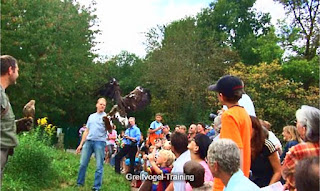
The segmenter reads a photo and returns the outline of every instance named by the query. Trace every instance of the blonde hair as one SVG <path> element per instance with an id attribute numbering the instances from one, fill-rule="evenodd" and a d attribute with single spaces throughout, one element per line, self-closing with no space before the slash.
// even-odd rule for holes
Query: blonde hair
<path id="1" fill-rule="evenodd" d="M 159 151 L 159 155 L 161 155 L 167 160 L 166 162 L 166 166 L 171 166 L 175 159 L 175 157 L 174 153 L 170 150 L 165 150 L 163 149 Z"/>
<path id="2" fill-rule="evenodd" d="M 283 131 L 284 131 L 288 132 L 291 136 L 291 140 L 289 141 L 295 140 L 299 142 L 300 144 L 301 140 L 301 139 L 299 135 L 296 127 L 291 125 L 283 127 Z"/>
<path id="3" fill-rule="evenodd" d="M 187 129 L 185 125 L 180 125 L 179 129 L 184 129 L 186 132 Z"/>

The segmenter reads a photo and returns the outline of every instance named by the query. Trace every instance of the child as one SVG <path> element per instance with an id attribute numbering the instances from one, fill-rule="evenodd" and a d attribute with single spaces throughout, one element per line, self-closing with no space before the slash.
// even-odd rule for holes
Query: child
<path id="1" fill-rule="evenodd" d="M 191 185 L 193 191 L 212 191 L 212 188 L 213 182 L 211 181 L 204 182 L 205 170 L 201 164 L 193 160 L 192 160 L 185 163 L 183 168 L 186 176 L 190 176 L 189 178 L 185 177 L 187 178 L 186 181 L 187 182 Z"/>
<path id="2" fill-rule="evenodd" d="M 240 150 L 240 167 L 246 177 L 250 176 L 249 175 L 251 160 L 251 144 L 250 146 L 252 127 L 251 120 L 247 112 L 244 108 L 240 106 L 238 102 L 244 92 L 243 88 L 243 84 L 241 80 L 237 77 L 229 75 L 221 77 L 215 85 L 211 85 L 208 89 L 212 91 L 216 91 L 218 94 L 218 98 L 220 103 L 227 106 L 228 110 L 224 111 L 221 116 L 221 125 L 220 138 L 227 138 L 233 140 L 237 145 Z M 221 180 L 215 177 L 214 184 L 214 191 L 222 191 L 224 186 Z"/>
<path id="3" fill-rule="evenodd" d="M 170 174 L 171 170 L 172 170 L 171 166 L 175 159 L 175 155 L 171 152 L 173 151 L 165 150 L 160 150 L 159 153 L 158 157 L 156 160 L 154 153 L 149 154 L 148 156 L 151 166 L 151 168 L 147 169 L 148 173 L 152 175 L 163 175 L 163 180 L 155 181 L 153 181 L 152 190 L 155 191 L 164 191 L 170 183 L 170 182 L 171 181 L 166 179 L 166 174 Z"/>

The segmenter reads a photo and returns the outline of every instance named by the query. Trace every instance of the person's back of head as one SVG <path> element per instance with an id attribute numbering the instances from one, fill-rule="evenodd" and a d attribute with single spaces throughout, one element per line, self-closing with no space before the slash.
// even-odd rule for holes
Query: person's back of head
<path id="1" fill-rule="evenodd" d="M 293 140 L 300 142 L 301 142 L 301 140 L 297 130 L 296 126 L 288 125 L 283 127 L 283 131 L 288 133 L 290 136 L 290 140 L 286 140 L 289 141 L 295 141 Z"/>
<path id="2" fill-rule="evenodd" d="M 214 122 L 214 128 L 217 133 L 220 133 L 221 125 L 221 115 L 217 115 L 219 116 L 215 117 Z"/>
<path id="3" fill-rule="evenodd" d="M 235 76 L 229 75 L 228 75 L 221 77 L 217 82 L 217 83 L 213 85 L 211 85 L 207 88 L 212 91 L 215 91 L 222 94 L 223 96 L 223 100 L 226 102 L 231 103 L 233 104 L 238 102 L 244 92 L 244 89 L 242 81 L 237 77 Z"/>
<path id="4" fill-rule="evenodd" d="M 296 111 L 296 114 L 297 122 L 302 124 L 305 128 L 306 126 L 306 141 L 309 141 L 314 143 L 319 142 L 319 126 L 320 110 L 314 107 L 303 105 L 301 108 Z"/>
<path id="5" fill-rule="evenodd" d="M 217 163 L 218 167 L 218 172 L 214 173 L 212 170 L 212 172 L 214 176 L 219 176 L 219 173 L 224 172 L 232 176 L 235 173 L 239 170 L 240 166 L 240 151 L 236 144 L 230 139 L 225 139 L 221 138 L 223 139 L 219 139 L 211 144 L 209 147 L 207 159 L 210 166 L 214 165 L 214 163 Z"/>
<path id="6" fill-rule="evenodd" d="M 205 160 L 210 143 L 211 145 L 211 141 L 210 139 L 207 135 L 201 134 L 197 134 L 194 139 L 197 146 L 199 147 L 197 155 L 198 153 L 200 157 L 200 158 L 204 160 Z"/>
<path id="7" fill-rule="evenodd" d="M 316 157 L 306 158 L 298 162 L 295 167 L 295 186 L 297 190 L 298 191 L 319 191 L 319 156 Z"/>
<path id="8" fill-rule="evenodd" d="M 205 170 L 203 166 L 199 163 L 195 161 L 189 161 L 185 163 L 183 168 L 184 174 L 191 178 L 186 180 L 188 181 L 192 188 L 196 188 L 201 187 L 204 183 Z"/>
<path id="9" fill-rule="evenodd" d="M 254 117 L 255 116 L 250 116 L 252 125 L 252 129 L 251 144 L 251 159 L 253 160 L 259 155 L 263 148 L 265 142 L 266 136 L 266 134 L 258 118 Z"/>
<path id="10" fill-rule="evenodd" d="M 185 133 L 175 132 L 171 134 L 171 148 L 173 148 L 176 153 L 180 155 L 181 154 L 188 150 L 187 145 L 188 147 L 188 139 L 186 134 Z"/>

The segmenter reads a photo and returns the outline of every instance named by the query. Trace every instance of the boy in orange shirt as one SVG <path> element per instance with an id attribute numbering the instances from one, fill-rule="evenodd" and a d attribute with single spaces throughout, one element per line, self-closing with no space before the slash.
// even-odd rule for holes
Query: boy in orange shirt
<path id="1" fill-rule="evenodd" d="M 242 81 L 238 77 L 227 75 L 220 78 L 216 84 L 209 86 L 209 90 L 218 92 L 218 96 L 219 102 L 228 107 L 228 109 L 222 113 L 221 120 L 221 125 L 220 138 L 227 138 L 232 140 L 236 143 L 240 150 L 240 167 L 246 177 L 249 177 L 250 166 L 251 162 L 251 149 L 250 145 L 251 135 L 252 129 L 251 120 L 247 112 L 243 107 L 239 106 L 238 101 L 242 96 L 243 92 L 244 93 Z M 223 191 L 224 186 L 221 180 L 217 178 L 214 178 L 214 184 L 213 191 Z"/>

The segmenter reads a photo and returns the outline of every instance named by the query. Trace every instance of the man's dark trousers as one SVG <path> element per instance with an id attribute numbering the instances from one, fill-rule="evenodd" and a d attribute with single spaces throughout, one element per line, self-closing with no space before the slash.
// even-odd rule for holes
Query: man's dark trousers
<path id="1" fill-rule="evenodd" d="M 133 144 L 135 145 L 125 145 L 115 157 L 115 171 L 116 173 L 120 173 L 120 162 L 122 158 L 128 154 L 129 154 L 130 164 L 130 173 L 133 174 L 134 174 L 134 169 L 135 157 L 137 150 L 137 145 Z"/>

